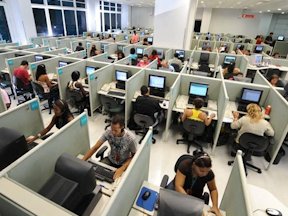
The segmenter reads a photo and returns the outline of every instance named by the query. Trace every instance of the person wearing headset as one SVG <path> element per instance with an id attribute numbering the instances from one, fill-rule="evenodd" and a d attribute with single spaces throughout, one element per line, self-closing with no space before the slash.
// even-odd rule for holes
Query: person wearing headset
<path id="1" fill-rule="evenodd" d="M 51 130 L 54 125 L 59 129 L 61 128 L 74 119 L 73 115 L 70 110 L 67 103 L 63 100 L 59 99 L 53 104 L 54 115 L 49 125 L 37 134 L 38 135 L 33 136 L 33 135 L 26 138 L 27 143 L 29 144 L 45 135 Z"/>
<path id="2" fill-rule="evenodd" d="M 203 195 L 203 189 L 207 183 L 208 188 L 210 192 L 212 202 L 212 206 L 209 211 L 214 213 L 217 216 L 221 216 L 221 214 L 218 205 L 218 191 L 216 185 L 214 172 L 211 169 L 212 165 L 212 161 L 209 155 L 205 152 L 201 150 L 194 150 L 192 158 L 188 158 L 181 161 L 179 165 L 174 179 L 167 187 L 168 189 L 175 190 L 178 192 L 194 196 L 204 200 L 206 205 L 209 203 L 209 195 L 205 192 Z"/>
<path id="3" fill-rule="evenodd" d="M 125 129 L 125 122 L 123 117 L 119 115 L 112 116 L 111 124 L 111 128 L 107 129 L 104 133 L 92 148 L 84 155 L 83 160 L 87 160 L 102 146 L 105 141 L 108 141 L 109 145 L 110 145 L 111 149 L 109 156 L 104 158 L 101 162 L 117 168 L 117 169 L 113 177 L 114 180 L 120 177 L 125 170 L 126 170 L 130 163 L 133 157 L 136 152 L 136 141 L 134 136 L 130 132 Z"/>

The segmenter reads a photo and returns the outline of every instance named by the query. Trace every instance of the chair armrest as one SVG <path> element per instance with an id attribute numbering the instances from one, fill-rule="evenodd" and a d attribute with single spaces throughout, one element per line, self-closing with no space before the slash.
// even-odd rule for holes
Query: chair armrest
<path id="1" fill-rule="evenodd" d="M 160 187 L 165 188 L 167 185 L 169 178 L 169 176 L 168 175 L 164 175 L 160 184 Z"/>
<path id="2" fill-rule="evenodd" d="M 109 148 L 106 146 L 101 147 L 103 148 L 99 148 L 101 149 L 97 152 L 95 157 L 97 158 L 101 157 L 100 158 L 101 161 L 104 157 L 104 152 Z"/>

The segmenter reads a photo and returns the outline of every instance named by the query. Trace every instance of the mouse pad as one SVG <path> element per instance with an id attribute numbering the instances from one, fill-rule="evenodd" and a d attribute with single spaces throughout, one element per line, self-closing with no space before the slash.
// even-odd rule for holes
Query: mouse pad
<path id="1" fill-rule="evenodd" d="M 136 205 L 145 209 L 145 210 L 152 211 L 153 211 L 154 207 L 154 205 L 158 197 L 158 193 L 157 192 L 145 187 L 142 187 L 142 188 L 137 200 Z M 151 194 L 150 195 L 148 199 L 143 201 L 142 196 L 146 191 L 150 191 Z"/>

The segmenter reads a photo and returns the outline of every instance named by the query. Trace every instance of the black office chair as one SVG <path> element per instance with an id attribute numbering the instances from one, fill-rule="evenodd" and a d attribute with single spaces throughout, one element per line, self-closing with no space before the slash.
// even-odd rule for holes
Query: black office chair
<path id="1" fill-rule="evenodd" d="M 249 133 L 245 133 L 240 136 L 239 141 L 239 147 L 243 152 L 243 162 L 245 170 L 246 176 L 247 174 L 247 166 L 252 168 L 256 170 L 258 173 L 262 173 L 261 169 L 255 166 L 248 162 L 251 158 L 252 155 L 264 155 L 269 145 L 269 140 L 267 137 L 263 136 L 259 136 L 254 134 Z M 228 165 L 232 165 L 234 161 L 230 161 L 229 160 Z"/>
<path id="2" fill-rule="evenodd" d="M 184 155 L 183 155 L 179 157 L 174 166 L 174 172 L 176 173 L 181 162 L 187 159 L 191 159 L 192 161 L 193 157 L 192 155 L 186 155 L 188 154 Z M 168 187 L 172 184 L 173 184 L 173 179 L 168 185 L 169 177 L 168 175 L 164 175 L 161 181 L 160 186 L 160 187 L 170 189 L 172 189 Z M 201 198 L 204 200 L 205 204 L 209 205 L 209 194 L 206 192 L 204 192 Z"/>
<path id="3" fill-rule="evenodd" d="M 199 61 L 199 65 L 209 65 L 209 53 L 201 53 Z"/>
<path id="4" fill-rule="evenodd" d="M 137 59 L 131 59 L 131 65 L 136 66 L 138 62 Z"/>
<path id="5" fill-rule="evenodd" d="M 48 104 L 46 105 L 44 105 L 44 109 L 40 110 L 42 111 L 48 109 L 49 109 L 49 114 L 51 114 L 53 99 L 52 95 L 49 93 L 51 92 L 47 93 L 44 92 L 44 88 L 39 83 L 32 81 L 31 83 L 33 88 L 40 100 L 40 101 L 44 100 L 48 100 Z"/>
<path id="6" fill-rule="evenodd" d="M 187 119 L 183 122 L 183 127 L 185 131 L 184 134 L 184 139 L 177 139 L 176 143 L 178 144 L 183 143 L 187 143 L 188 145 L 187 149 L 187 153 L 190 153 L 190 147 L 193 143 L 194 144 L 202 149 L 202 144 L 204 143 L 200 143 L 196 138 L 203 135 L 206 127 L 204 123 L 204 122 Z"/>
<path id="7" fill-rule="evenodd" d="M 153 118 L 147 115 L 143 115 L 143 114 L 136 113 L 135 115 L 134 113 L 134 120 L 137 125 L 138 126 L 142 128 L 140 130 L 136 130 L 135 132 L 138 136 L 138 134 L 142 134 L 143 135 L 141 139 L 139 140 L 139 144 L 141 144 L 141 143 L 149 129 L 150 126 L 154 128 L 153 129 L 159 124 L 159 122 L 157 118 L 157 113 L 154 115 L 156 115 L 155 118 L 156 119 L 154 122 Z M 152 138 L 152 142 L 153 144 L 157 141 L 156 140 L 153 136 Z"/>
<path id="8" fill-rule="evenodd" d="M 171 66 L 174 68 L 175 72 L 180 72 L 181 70 L 181 66 L 180 68 L 178 64 L 173 64 L 172 62 Z"/>
<path id="9" fill-rule="evenodd" d="M 83 112 L 85 108 L 89 108 L 89 105 L 87 100 L 82 94 L 79 90 L 72 90 L 67 87 L 66 92 L 66 99 L 68 104 L 72 107 L 76 108 L 77 110 L 77 111 L 73 113 L 81 113 Z"/>
<path id="10" fill-rule="evenodd" d="M 117 114 L 119 114 L 123 112 L 124 110 L 124 105 L 123 100 L 115 99 L 117 98 L 101 95 L 100 98 L 101 103 L 104 108 L 104 110 L 108 113 L 109 119 L 105 119 L 105 123 L 108 123 L 108 125 L 106 125 L 105 130 L 111 125 L 111 117 Z"/>
<path id="11" fill-rule="evenodd" d="M 24 84 L 21 80 L 22 79 L 16 78 L 18 77 L 13 76 L 13 82 L 15 90 L 16 95 L 17 97 L 18 105 L 27 101 L 31 99 L 31 92 L 27 89 L 25 89 L 25 85 Z"/>
<path id="12" fill-rule="evenodd" d="M 209 65 L 205 64 L 201 64 L 200 66 L 199 64 L 199 69 L 198 70 L 202 72 L 205 72 L 210 74 L 211 73 Z"/>

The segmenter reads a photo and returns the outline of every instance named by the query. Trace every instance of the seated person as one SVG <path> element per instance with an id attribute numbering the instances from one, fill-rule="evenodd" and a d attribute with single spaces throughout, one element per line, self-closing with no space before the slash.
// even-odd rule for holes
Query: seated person
<path id="1" fill-rule="evenodd" d="M 149 59 L 147 54 L 144 54 L 142 60 L 141 59 L 137 65 L 139 67 L 143 67 L 143 68 L 148 66 L 150 64 Z"/>
<path id="2" fill-rule="evenodd" d="M 207 197 L 205 197 L 205 192 L 203 195 L 203 190 L 206 184 L 207 184 L 211 197 L 212 202 L 212 206 L 209 211 L 214 213 L 218 216 L 222 216 L 221 215 L 218 205 L 218 191 L 216 185 L 214 172 L 211 169 L 212 165 L 212 161 L 210 157 L 207 153 L 200 150 L 200 151 L 195 154 L 192 159 L 186 159 L 182 161 L 179 165 L 174 179 L 167 187 L 169 189 L 174 190 L 178 192 L 183 194 L 187 194 L 193 196 L 203 199 L 207 202 Z"/>
<path id="3" fill-rule="evenodd" d="M 174 67 L 167 63 L 169 62 L 166 60 L 162 60 L 161 63 L 161 67 L 164 68 L 169 69 L 169 71 L 174 72 L 175 72 L 175 71 Z"/>
<path id="4" fill-rule="evenodd" d="M 117 60 L 121 60 L 121 59 L 125 58 L 125 56 L 123 52 L 122 51 L 118 51 L 117 54 Z"/>
<path id="5" fill-rule="evenodd" d="M 249 50 L 244 50 L 243 53 L 244 55 L 251 56 L 251 51 Z"/>
<path id="6" fill-rule="evenodd" d="M 174 56 L 174 58 L 169 60 L 169 62 L 168 60 L 169 65 L 176 64 L 180 67 L 178 68 L 182 68 L 182 62 L 179 58 L 179 57 L 178 53 L 175 53 Z"/>
<path id="7" fill-rule="evenodd" d="M 0 91 L 2 98 L 3 101 L 6 106 L 7 109 L 9 109 L 11 105 L 11 102 L 9 97 L 8 94 L 4 89 L 0 88 Z"/>
<path id="8" fill-rule="evenodd" d="M 150 56 L 148 57 L 150 61 L 151 62 L 156 59 L 157 59 L 157 65 L 161 65 L 161 62 L 157 52 L 157 50 L 152 50 L 152 52 Z"/>
<path id="9" fill-rule="evenodd" d="M 265 39 L 264 43 L 270 45 L 272 44 L 273 40 L 273 32 L 270 32 L 270 33 Z"/>
<path id="10" fill-rule="evenodd" d="M 239 143 L 239 137 L 244 133 L 251 133 L 260 136 L 264 136 L 265 133 L 268 136 L 274 136 L 274 131 L 272 127 L 269 122 L 264 119 L 262 114 L 261 109 L 257 104 L 252 103 L 247 106 L 247 115 L 244 116 L 239 119 L 239 113 L 237 112 L 233 112 L 233 116 L 234 118 L 232 123 L 231 124 L 231 128 L 234 129 L 239 129 L 238 134 L 236 138 L 236 143 Z"/>
<path id="11" fill-rule="evenodd" d="M 204 112 L 200 110 L 203 107 L 204 103 L 203 99 L 201 98 L 195 98 L 193 102 L 195 108 L 191 109 L 185 109 L 181 119 L 183 123 L 186 119 L 187 119 L 204 122 L 205 125 L 208 126 L 211 124 L 212 120 L 215 116 L 215 114 L 213 113 L 209 116 Z"/>
<path id="12" fill-rule="evenodd" d="M 278 75 L 274 74 L 268 79 L 268 80 L 273 87 L 280 87 L 278 86 L 279 80 L 280 79 Z"/>
<path id="13" fill-rule="evenodd" d="M 92 45 L 90 52 L 90 57 L 96 56 L 97 54 L 96 53 L 97 49 L 96 51 L 96 45 Z"/>
<path id="14" fill-rule="evenodd" d="M 158 118 L 160 118 L 162 109 L 159 104 L 159 101 L 156 99 L 149 96 L 149 89 L 147 86 L 143 85 L 141 88 L 141 95 L 143 96 L 138 96 L 134 105 L 135 105 L 135 112 L 141 114 L 150 116 L 155 122 L 155 113 L 158 113 Z"/>
<path id="15" fill-rule="evenodd" d="M 280 54 L 277 52 L 273 54 L 272 57 L 275 58 L 280 58 Z"/>
<path id="16" fill-rule="evenodd" d="M 38 82 L 43 88 L 45 93 L 50 93 L 54 101 L 55 101 L 59 99 L 59 93 L 58 84 L 56 83 L 51 83 L 47 74 L 45 65 L 43 64 L 41 64 L 37 66 L 36 75 L 36 79 Z"/>
<path id="17" fill-rule="evenodd" d="M 77 47 L 76 47 L 75 51 L 80 51 L 84 50 L 84 48 L 82 44 L 82 42 L 79 42 Z"/>
<path id="18" fill-rule="evenodd" d="M 240 71 L 240 69 L 236 67 L 235 68 L 235 63 L 233 63 L 229 64 L 226 68 L 223 69 L 223 73 L 224 79 L 229 79 L 233 80 L 233 77 L 236 76 L 237 76 L 237 75 Z"/>
<path id="19" fill-rule="evenodd" d="M 83 97 L 85 97 L 89 96 L 89 92 L 85 91 L 85 90 L 81 82 L 79 81 L 80 77 L 80 72 L 78 71 L 73 71 L 71 75 L 72 80 L 68 82 L 67 88 L 68 86 L 69 90 L 77 90 L 81 92 Z"/>
<path id="20" fill-rule="evenodd" d="M 112 119 L 111 124 L 111 128 L 107 129 L 94 146 L 84 155 L 83 160 L 87 160 L 100 148 L 105 141 L 108 141 L 109 145 L 110 145 L 111 149 L 109 156 L 104 158 L 101 162 L 105 163 L 109 165 L 117 168 L 117 169 L 113 177 L 113 179 L 119 178 L 127 168 L 136 152 L 136 142 L 135 138 L 132 133 L 126 130 L 125 127 L 124 117 L 118 115 L 114 115 Z"/>
<path id="21" fill-rule="evenodd" d="M 52 118 L 52 119 L 48 126 L 41 131 L 36 135 L 27 137 L 26 140 L 28 144 L 31 143 L 42 136 L 43 136 L 49 132 L 55 124 L 58 129 L 60 129 L 61 128 L 74 119 L 73 115 L 70 110 L 68 105 L 64 100 L 58 99 L 53 105 L 54 115 Z"/>
<path id="22" fill-rule="evenodd" d="M 32 98 L 34 98 L 35 97 L 31 82 L 32 79 L 28 72 L 28 62 L 25 60 L 23 60 L 20 66 L 14 69 L 13 75 L 21 81 L 23 85 L 23 89 L 28 91 L 32 94 Z"/>
<path id="23" fill-rule="evenodd" d="M 149 44 L 147 38 L 144 38 L 143 41 L 143 45 L 149 46 Z"/>
<path id="24" fill-rule="evenodd" d="M 135 48 L 131 48 L 130 51 L 129 57 L 131 61 L 131 59 L 132 59 L 137 61 L 138 57 L 138 54 L 137 56 Z"/>

